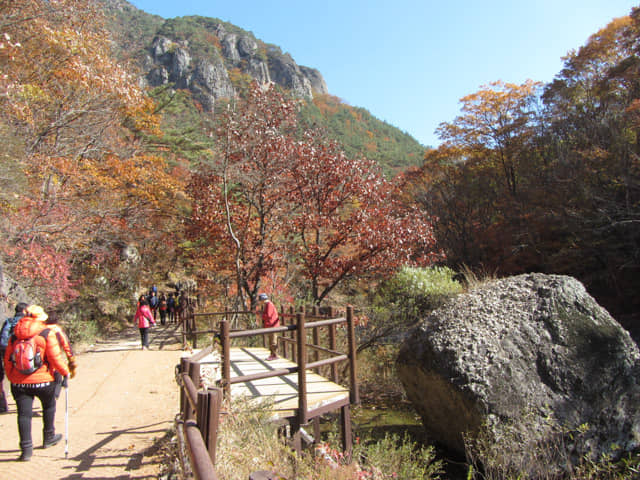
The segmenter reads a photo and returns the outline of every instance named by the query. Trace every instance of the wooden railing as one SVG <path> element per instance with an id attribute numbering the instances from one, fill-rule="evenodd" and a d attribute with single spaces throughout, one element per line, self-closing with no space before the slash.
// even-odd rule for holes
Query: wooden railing
<path id="1" fill-rule="evenodd" d="M 347 306 L 346 317 L 329 318 L 316 316 L 310 318 L 322 318 L 309 323 L 304 312 L 279 315 L 285 321 L 295 317 L 295 323 L 276 327 L 247 330 L 231 331 L 229 324 L 226 320 L 221 321 L 219 336 L 222 350 L 221 379 L 218 384 L 223 390 L 226 398 L 230 398 L 231 385 L 261 379 L 281 376 L 298 373 L 298 406 L 295 416 L 289 419 L 293 434 L 293 444 L 298 451 L 301 447 L 300 426 L 307 424 L 310 420 L 314 420 L 314 431 L 319 432 L 319 416 L 337 409 L 341 409 L 342 417 L 342 443 L 344 452 L 351 452 L 352 440 L 350 416 L 350 404 L 360 404 L 357 377 L 356 347 L 353 312 L 353 307 Z M 230 356 L 232 339 L 264 335 L 270 333 L 283 333 L 278 339 L 282 344 L 284 356 L 287 355 L 286 343 L 292 344 L 290 359 L 298 366 L 273 369 L 267 372 L 231 377 L 231 365 Z M 336 401 L 313 410 L 308 410 L 306 374 L 307 370 L 331 365 L 333 381 L 337 382 L 338 371 L 336 367 L 341 362 L 349 362 L 349 399 Z M 335 325 L 347 324 L 347 353 L 336 351 Z M 329 347 L 319 345 L 318 328 L 329 327 Z M 308 362 L 308 347 L 314 351 L 314 361 Z M 312 331 L 313 343 L 307 343 L 307 329 Z M 318 359 L 319 352 L 327 353 L 330 358 Z"/>
<path id="2" fill-rule="evenodd" d="M 245 315 L 255 316 L 254 312 L 229 311 L 208 313 L 195 313 L 191 308 L 182 319 L 182 336 L 184 347 L 189 339 L 197 349 L 197 336 L 206 334 L 219 338 L 221 347 L 221 378 L 217 388 L 200 389 L 200 361 L 213 351 L 214 347 L 210 345 L 189 358 L 183 358 L 176 372 L 176 379 L 181 388 L 180 401 L 180 413 L 175 421 L 179 441 L 186 445 L 192 470 L 197 479 L 217 480 L 215 469 L 218 420 L 223 396 L 230 400 L 230 389 L 232 384 L 298 373 L 298 406 L 293 416 L 287 418 L 291 429 L 292 446 L 299 451 L 302 447 L 301 427 L 313 421 L 314 437 L 319 438 L 319 419 L 321 415 L 337 409 L 341 410 L 341 432 L 343 451 L 349 455 L 352 448 L 350 405 L 360 403 L 357 376 L 356 347 L 353 308 L 348 305 L 345 317 L 336 317 L 332 308 L 327 315 L 320 315 L 316 308 L 311 315 L 306 315 L 304 311 L 296 313 L 291 309 L 288 313 L 280 313 L 282 327 L 231 331 L 229 318 Z M 266 372 L 232 378 L 230 356 L 232 339 L 262 336 L 268 333 L 280 333 L 278 340 L 282 348 L 283 356 L 289 358 L 296 366 L 276 369 Z M 330 368 L 330 379 L 338 384 L 338 364 L 348 361 L 349 381 L 349 398 L 308 410 L 306 370 L 319 370 L 324 367 Z M 341 324 L 347 324 L 347 352 L 337 351 L 336 327 Z M 209 329 L 197 329 L 196 318 L 210 318 Z M 328 328 L 328 345 L 321 346 L 319 331 L 323 328 Z M 221 317 L 218 328 L 214 328 L 213 319 Z M 313 343 L 308 343 L 307 333 L 310 329 Z M 186 460 L 181 456 L 181 462 L 185 472 Z M 321 354 L 328 358 L 320 359 Z"/>
<path id="3" fill-rule="evenodd" d="M 180 387 L 180 412 L 176 418 L 176 429 L 179 442 L 180 461 L 183 473 L 187 471 L 187 463 L 182 454 L 185 444 L 189 455 L 191 469 L 196 479 L 201 480 L 217 480 L 215 469 L 217 436 L 222 397 L 222 390 L 210 387 L 205 390 L 200 390 L 200 361 L 212 351 L 214 347 L 208 347 L 189 358 L 182 358 L 176 372 L 176 380 Z"/>
<path id="4" fill-rule="evenodd" d="M 247 311 L 237 311 L 227 310 L 219 312 L 197 313 L 192 309 L 189 309 L 181 322 L 182 328 L 182 340 L 183 348 L 187 348 L 189 340 L 193 349 L 197 349 L 198 335 L 209 335 L 211 336 L 219 334 L 219 329 L 213 322 L 215 318 L 220 318 L 229 322 L 229 318 L 246 317 L 255 318 L 255 312 Z M 202 328 L 198 329 L 197 324 L 197 319 L 209 319 L 209 328 Z"/>

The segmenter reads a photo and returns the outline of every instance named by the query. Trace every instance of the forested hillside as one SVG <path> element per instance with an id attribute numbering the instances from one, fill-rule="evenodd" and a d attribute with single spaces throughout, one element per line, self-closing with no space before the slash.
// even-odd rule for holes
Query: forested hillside
<path id="1" fill-rule="evenodd" d="M 307 127 L 323 128 L 329 136 L 342 144 L 349 155 L 363 154 L 377 162 L 388 176 L 407 168 L 421 164 L 425 148 L 408 134 L 374 117 L 364 108 L 351 106 L 330 95 L 320 72 L 308 67 L 300 66 L 277 45 L 269 44 L 237 26 L 217 19 L 196 16 L 165 19 L 142 12 L 123 0 L 101 0 L 105 9 L 107 26 L 116 39 L 116 55 L 133 61 L 152 86 L 171 86 L 182 90 L 181 106 L 179 110 L 174 107 L 173 114 L 166 115 L 166 122 L 181 124 L 188 132 L 213 111 L 217 100 L 225 98 L 230 90 L 241 91 L 254 79 L 262 83 L 271 81 L 292 92 L 302 100 L 301 120 Z M 158 79 L 154 69 L 161 60 L 154 61 L 158 48 L 158 38 L 171 43 L 165 59 L 167 69 L 166 78 Z M 199 76 L 199 61 L 212 65 L 216 72 L 214 81 L 209 82 Z M 185 122 L 185 111 L 198 110 L 196 119 Z M 184 69 L 183 73 L 175 73 L 176 69 Z M 186 61 L 191 65 L 177 66 Z M 172 115 L 179 117 L 173 122 Z"/>
<path id="2" fill-rule="evenodd" d="M 461 115 L 440 125 L 441 146 L 426 151 L 407 135 L 322 91 L 322 80 L 313 69 L 296 65 L 290 57 L 237 28 L 197 16 L 174 22 L 143 14 L 124 2 L 95 3 L 88 0 L 17 0 L 2 3 L 0 59 L 0 127 L 4 142 L 0 196 L 0 251 L 4 293 L 13 303 L 18 295 L 5 287 L 8 276 L 24 288 L 28 297 L 53 308 L 81 311 L 83 318 L 123 319 L 138 289 L 151 283 L 174 284 L 187 279 L 223 304 L 254 302 L 258 291 L 266 290 L 279 300 L 325 302 L 338 292 L 352 294 L 391 275 L 402 265 L 425 266 L 437 262 L 502 275 L 535 270 L 576 276 L 601 303 L 621 319 L 637 311 L 640 245 L 638 132 L 640 11 L 611 23 L 566 57 L 564 68 L 551 84 L 495 82 L 462 99 Z M 257 82 L 241 68 L 250 64 L 229 54 L 238 51 L 241 41 L 251 65 L 289 71 L 298 91 L 274 82 Z M 230 98 L 202 88 L 219 75 Z M 210 59 L 199 58 L 194 39 L 209 38 Z M 175 74 L 175 82 L 200 79 L 184 85 L 150 82 Z M 226 53 L 217 50 L 216 38 L 230 48 Z M 417 167 L 391 178 L 411 164 Z M 311 98 L 299 93 L 315 88 Z"/>

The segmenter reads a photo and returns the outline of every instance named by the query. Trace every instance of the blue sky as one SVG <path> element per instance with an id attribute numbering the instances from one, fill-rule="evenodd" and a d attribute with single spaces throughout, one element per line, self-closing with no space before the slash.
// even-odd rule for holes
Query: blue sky
<path id="1" fill-rule="evenodd" d="M 251 32 L 262 41 L 277 45 L 299 64 L 318 69 L 326 81 L 329 92 L 351 105 L 365 108 L 377 117 L 412 135 L 423 145 L 436 146 L 440 143 L 434 131 L 441 122 L 450 122 L 460 113 L 459 99 L 496 80 L 522 84 L 527 78 L 547 83 L 562 69 L 562 56 L 586 43 L 588 37 L 617 17 L 627 15 L 640 1 L 618 0 L 439 0 L 328 0 L 317 2 L 302 2 L 298 0 L 128 0 L 139 9 L 167 18 L 196 15 L 219 18 Z"/>

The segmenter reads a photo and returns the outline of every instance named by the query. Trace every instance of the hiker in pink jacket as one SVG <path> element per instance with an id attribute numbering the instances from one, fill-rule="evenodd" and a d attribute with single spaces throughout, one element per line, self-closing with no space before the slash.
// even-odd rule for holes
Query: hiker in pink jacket
<path id="1" fill-rule="evenodd" d="M 142 347 L 143 351 L 145 349 L 149 350 L 149 327 L 156 324 L 148 302 L 146 299 L 141 299 L 134 317 L 134 322 L 137 324 L 140 331 Z"/>

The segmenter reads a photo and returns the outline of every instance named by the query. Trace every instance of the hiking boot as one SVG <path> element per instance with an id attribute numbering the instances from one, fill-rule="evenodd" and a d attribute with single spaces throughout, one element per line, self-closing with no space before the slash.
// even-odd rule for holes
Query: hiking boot
<path id="1" fill-rule="evenodd" d="M 270 361 L 278 359 L 278 356 L 273 354 L 266 358 L 268 359 L 265 360 Z"/>
<path id="2" fill-rule="evenodd" d="M 56 445 L 62 438 L 62 434 L 53 434 L 51 435 L 45 435 L 43 446 L 44 449 Z"/>
<path id="3" fill-rule="evenodd" d="M 30 461 L 31 458 L 33 453 L 33 448 L 31 447 L 26 447 L 22 449 L 20 457 L 17 459 L 20 461 Z"/>

